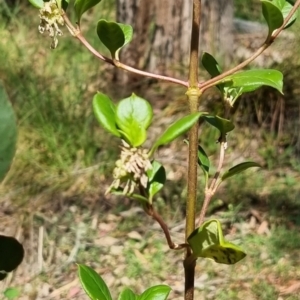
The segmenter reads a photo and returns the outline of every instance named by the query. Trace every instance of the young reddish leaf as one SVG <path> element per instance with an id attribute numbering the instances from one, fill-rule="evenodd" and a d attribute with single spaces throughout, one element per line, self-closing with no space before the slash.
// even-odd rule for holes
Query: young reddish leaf
<path id="1" fill-rule="evenodd" d="M 171 290 L 171 289 L 169 286 L 165 285 L 158 285 L 149 288 L 142 293 L 138 298 L 138 300 L 166 300 Z"/>
<path id="2" fill-rule="evenodd" d="M 128 143 L 133 147 L 137 147 L 144 143 L 146 139 L 146 130 L 150 125 L 152 120 L 153 114 L 152 108 L 148 101 L 133 94 L 131 96 L 125 99 L 121 100 L 118 104 L 116 108 L 116 122 L 117 126 L 120 130 L 121 134 L 125 136 Z"/>
<path id="3" fill-rule="evenodd" d="M 79 278 L 83 288 L 88 296 L 89 296 L 91 300 L 112 300 L 112 299 L 111 295 L 107 286 L 103 280 L 93 269 L 89 267 L 84 265 L 78 264 L 78 270 Z"/>
<path id="4" fill-rule="evenodd" d="M 278 28 L 282 25 L 284 20 L 283 17 L 281 10 L 272 2 L 268 0 L 261 0 L 262 8 L 263 15 L 268 25 L 269 29 L 269 33 L 268 35 L 270 36 L 274 30 Z"/>
<path id="5" fill-rule="evenodd" d="M 102 93 L 99 92 L 94 96 L 93 101 L 93 110 L 96 117 L 98 121 L 103 127 L 105 129 L 109 132 L 118 137 L 122 136 L 121 135 L 118 130 L 116 125 L 115 108 L 114 104 L 108 96 Z"/>
<path id="6" fill-rule="evenodd" d="M 77 19 L 78 24 L 80 24 L 80 21 L 83 14 L 91 8 L 98 4 L 102 0 L 76 0 L 74 4 L 74 7 Z"/>
<path id="7" fill-rule="evenodd" d="M 221 179 L 222 181 L 239 173 L 244 172 L 242 171 L 249 169 L 247 168 L 257 167 L 261 168 L 261 167 L 258 163 L 249 161 L 250 162 L 244 162 L 237 165 L 231 168 L 226 172 L 222 175 Z"/>
<path id="8" fill-rule="evenodd" d="M 17 125 L 15 115 L 7 94 L 0 81 L 0 182 L 4 178 L 10 167 L 14 157 L 16 148 L 17 136 Z"/>
<path id="9" fill-rule="evenodd" d="M 157 140 L 154 144 L 150 152 L 150 156 L 152 156 L 155 151 L 158 147 L 169 143 L 175 139 L 189 130 L 198 120 L 202 113 L 198 112 L 199 113 L 195 113 L 185 116 L 178 120 L 169 127 L 166 130 Z"/>
<path id="10" fill-rule="evenodd" d="M 137 300 L 137 295 L 135 295 L 133 291 L 131 289 L 127 288 L 121 292 L 118 298 L 118 300 Z"/>

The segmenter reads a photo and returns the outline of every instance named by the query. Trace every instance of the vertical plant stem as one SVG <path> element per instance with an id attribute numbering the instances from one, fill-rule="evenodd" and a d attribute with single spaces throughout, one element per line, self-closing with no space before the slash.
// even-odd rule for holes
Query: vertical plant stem
<path id="1" fill-rule="evenodd" d="M 201 93 L 198 87 L 198 74 L 199 52 L 199 38 L 200 30 L 201 8 L 201 0 L 193 0 L 193 10 L 192 21 L 191 40 L 189 74 L 189 88 L 186 94 L 188 96 L 190 112 L 193 113 L 198 111 L 199 98 Z M 197 195 L 197 160 L 198 138 L 198 121 L 196 123 L 189 132 L 189 147 L 188 170 L 188 191 L 186 207 L 186 241 L 190 234 L 195 230 L 195 211 Z M 184 300 L 194 300 L 194 282 L 196 261 L 189 259 L 191 255 L 191 251 L 188 247 L 184 263 L 185 277 L 185 291 Z"/>

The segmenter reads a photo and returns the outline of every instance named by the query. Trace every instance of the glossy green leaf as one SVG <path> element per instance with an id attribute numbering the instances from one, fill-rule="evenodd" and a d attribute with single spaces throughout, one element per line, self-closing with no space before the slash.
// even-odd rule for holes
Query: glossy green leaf
<path id="1" fill-rule="evenodd" d="M 18 289 L 14 288 L 8 288 L 3 292 L 5 293 L 3 293 L 6 298 L 10 300 L 17 299 L 19 296 L 20 298 L 20 291 Z"/>
<path id="2" fill-rule="evenodd" d="M 281 93 L 283 88 L 283 77 L 282 73 L 276 70 L 268 69 L 263 69 L 259 70 L 249 70 L 236 73 L 227 77 L 223 81 L 227 87 L 238 87 L 242 88 L 242 92 L 248 92 L 253 91 L 260 87 L 264 85 L 272 87 L 276 89 Z"/>
<path id="3" fill-rule="evenodd" d="M 14 157 L 16 148 L 17 138 L 17 125 L 15 115 L 7 94 L 1 82 L 0 83 L 0 182 L 4 178 L 10 167 Z"/>
<path id="4" fill-rule="evenodd" d="M 222 72 L 222 70 L 215 58 L 210 54 L 206 52 L 204 52 L 201 60 L 203 66 L 209 74 L 213 77 L 215 77 L 221 74 Z"/>
<path id="5" fill-rule="evenodd" d="M 142 98 L 132 94 L 131 96 L 125 99 L 121 100 L 118 104 L 116 108 L 116 122 L 117 126 L 120 130 L 120 132 L 131 146 L 137 147 L 144 143 L 146 139 L 146 130 L 150 125 L 152 120 L 153 114 L 152 108 L 149 102 Z"/>
<path id="6" fill-rule="evenodd" d="M 283 15 L 283 19 L 284 17 L 285 19 L 290 12 L 293 7 L 288 1 L 282 0 L 281 3 L 281 11 Z M 296 11 L 292 16 L 291 18 L 285 26 L 284 29 L 286 29 L 292 25 L 296 20 L 298 16 L 298 10 L 296 10 Z M 282 5 L 283 3 L 283 7 Z"/>
<path id="7" fill-rule="evenodd" d="M 80 25 L 80 20 L 83 14 L 90 9 L 96 5 L 100 2 L 102 1 L 100 0 L 75 0 L 74 7 L 77 20 L 77 21 Z"/>
<path id="8" fill-rule="evenodd" d="M 209 172 L 210 166 L 210 161 L 205 151 L 201 146 L 202 145 L 198 145 L 198 163 L 201 168 L 203 171 L 205 175 L 207 181 Z"/>
<path id="9" fill-rule="evenodd" d="M 23 260 L 24 256 L 24 249 L 22 245 L 18 240 L 13 237 L 9 236 L 0 235 L 0 280 L 2 280 L 6 277 L 7 273 L 11 272 L 19 266 Z"/>
<path id="10" fill-rule="evenodd" d="M 203 118 L 210 124 L 218 129 L 222 135 L 227 135 L 225 134 L 231 131 L 235 128 L 234 124 L 229 120 L 222 118 L 218 116 L 208 115 L 203 115 Z"/>
<path id="11" fill-rule="evenodd" d="M 91 300 L 112 300 L 112 298 L 109 290 L 107 286 L 101 277 L 91 268 L 87 266 L 80 264 L 78 264 L 78 273 L 81 284 L 84 290 Z"/>
<path id="12" fill-rule="evenodd" d="M 149 288 L 142 293 L 138 298 L 138 300 L 166 300 L 171 290 L 171 289 L 169 286 L 165 285 L 158 285 Z"/>
<path id="13" fill-rule="evenodd" d="M 152 203 L 153 196 L 159 192 L 163 187 L 165 183 L 166 179 L 166 175 L 165 168 L 158 162 L 154 160 L 152 163 L 152 169 L 151 169 L 147 171 L 148 179 L 149 180 L 147 189 L 149 196 L 149 202 Z"/>
<path id="14" fill-rule="evenodd" d="M 235 175 L 244 171 L 250 168 L 257 167 L 261 168 L 261 167 L 258 163 L 249 161 L 250 162 L 244 162 L 237 165 L 231 168 L 226 172 L 222 175 L 221 179 L 224 180 Z"/>
<path id="15" fill-rule="evenodd" d="M 133 29 L 131 25 L 124 24 L 118 23 L 118 24 L 122 30 L 124 35 L 124 44 L 121 46 L 123 47 L 129 43 L 132 39 L 133 35 Z"/>
<path id="16" fill-rule="evenodd" d="M 93 110 L 96 117 L 98 121 L 102 126 L 105 129 L 109 132 L 118 137 L 122 136 L 121 135 L 118 130 L 116 124 L 115 107 L 113 103 L 110 98 L 106 95 L 102 93 L 99 92 L 94 96 L 93 101 Z"/>
<path id="17" fill-rule="evenodd" d="M 199 113 L 195 113 L 185 116 L 178 120 L 166 129 L 166 130 L 157 140 L 154 144 L 150 152 L 150 156 L 153 155 L 153 154 L 158 147 L 169 143 L 175 139 L 189 130 L 198 120 L 202 113 L 198 112 Z"/>
<path id="18" fill-rule="evenodd" d="M 120 295 L 119 294 L 118 300 L 137 300 L 137 295 L 135 295 L 135 294 L 131 289 L 127 288 L 123 290 Z"/>
<path id="19" fill-rule="evenodd" d="M 30 3 L 35 7 L 39 9 L 41 9 L 44 5 L 44 1 L 42 0 L 29 0 Z"/>
<path id="20" fill-rule="evenodd" d="M 274 30 L 279 28 L 283 23 L 284 19 L 283 20 L 283 15 L 280 9 L 272 2 L 268 0 L 261 0 L 262 8 L 263 15 L 268 25 L 269 30 L 269 34 L 268 35 L 270 36 Z"/>
<path id="21" fill-rule="evenodd" d="M 61 5 L 63 10 L 66 11 L 69 4 L 69 0 L 62 0 L 62 1 Z"/>
<path id="22" fill-rule="evenodd" d="M 120 49 L 130 42 L 132 40 L 133 32 L 133 28 L 129 25 L 113 22 L 109 22 L 103 19 L 98 21 L 97 28 L 97 33 L 99 38 L 104 45 L 108 48 L 111 53 L 113 59 L 119 59 L 119 54 Z"/>
<path id="23" fill-rule="evenodd" d="M 188 238 L 188 242 L 192 249 L 193 253 L 196 257 L 203 257 L 213 259 L 216 263 L 230 264 L 234 264 L 244 258 L 246 255 L 242 249 L 238 246 L 228 242 L 224 240 L 223 234 L 220 222 L 215 219 L 204 222 L 202 226 L 193 231 L 193 232 Z"/>

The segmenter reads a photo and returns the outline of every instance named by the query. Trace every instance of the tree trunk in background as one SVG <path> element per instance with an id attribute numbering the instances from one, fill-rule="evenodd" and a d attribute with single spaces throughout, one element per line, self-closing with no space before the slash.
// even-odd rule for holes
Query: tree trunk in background
<path id="1" fill-rule="evenodd" d="M 190 42 L 192 6 L 192 1 L 182 0 L 117 0 L 117 20 L 121 23 L 130 24 L 134 30 L 134 36 L 132 42 L 121 51 L 121 61 L 131 66 L 148 71 L 171 76 L 179 76 L 183 78 L 187 78 L 187 69 L 183 68 L 188 65 Z M 202 0 L 202 7 L 201 38 L 200 51 L 206 51 L 217 56 L 222 64 L 228 64 L 231 59 L 223 59 L 226 55 L 230 55 L 233 42 L 233 0 Z M 127 84 L 132 84 L 141 78 L 131 74 L 118 72 L 118 79 Z"/>

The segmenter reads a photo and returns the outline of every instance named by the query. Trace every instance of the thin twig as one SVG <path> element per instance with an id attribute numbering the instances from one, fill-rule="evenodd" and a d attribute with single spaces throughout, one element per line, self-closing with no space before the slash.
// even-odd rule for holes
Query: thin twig
<path id="1" fill-rule="evenodd" d="M 198 226 L 200 227 L 204 221 L 205 215 L 208 207 L 213 195 L 215 194 L 217 188 L 216 184 L 220 176 L 221 171 L 223 166 L 225 156 L 226 144 L 226 137 L 222 138 L 224 139 L 220 139 L 220 153 L 218 166 L 209 188 L 205 190 L 205 199 L 204 199 L 199 218 L 198 222 Z"/>
<path id="2" fill-rule="evenodd" d="M 79 28 L 75 28 L 65 13 L 63 13 L 62 16 L 68 29 L 72 35 L 76 38 L 95 56 L 99 59 L 114 66 L 127 71 L 133 73 L 143 76 L 153 78 L 158 80 L 165 81 L 178 84 L 183 86 L 188 87 L 188 82 L 171 77 L 167 76 L 165 76 L 144 71 L 131 67 L 117 60 L 114 60 L 105 56 L 101 55 L 97 50 L 92 47 L 82 34 Z"/>
<path id="3" fill-rule="evenodd" d="M 181 244 L 177 244 L 173 242 L 168 227 L 159 214 L 153 207 L 153 206 L 149 204 L 145 208 L 146 213 L 150 216 L 155 220 L 156 220 L 162 229 L 164 233 L 168 244 L 170 249 L 176 250 L 180 250 L 189 247 L 189 245 L 185 243 Z"/>
<path id="4" fill-rule="evenodd" d="M 298 0 L 291 10 L 287 17 L 285 19 L 281 27 L 274 31 L 256 51 L 247 59 L 235 67 L 217 76 L 198 85 L 201 90 L 204 91 L 210 87 L 214 86 L 223 79 L 228 76 L 233 74 L 242 69 L 254 60 L 266 50 L 274 41 L 282 31 L 293 15 L 299 7 L 300 5 L 300 0 Z"/>

